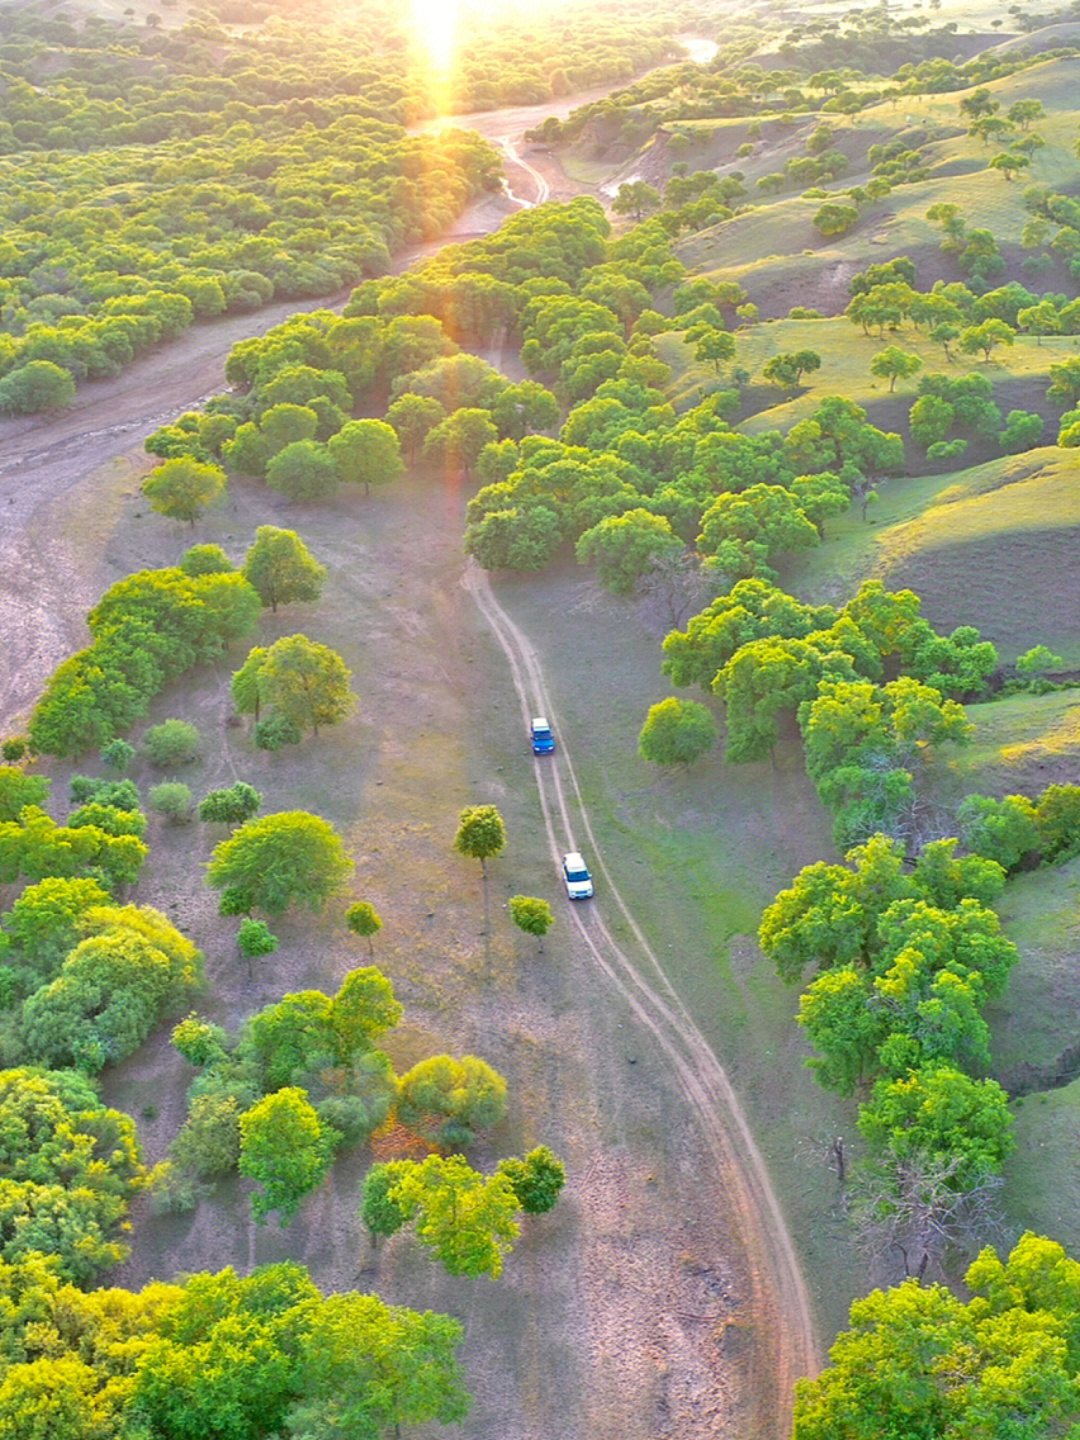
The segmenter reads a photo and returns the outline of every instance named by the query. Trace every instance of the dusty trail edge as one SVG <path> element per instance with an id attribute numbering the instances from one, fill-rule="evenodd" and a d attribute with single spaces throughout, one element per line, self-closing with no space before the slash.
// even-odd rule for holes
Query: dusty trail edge
<path id="1" fill-rule="evenodd" d="M 642 963 L 636 964 L 612 937 L 596 903 L 571 907 L 570 914 L 594 962 L 669 1058 L 715 1161 L 723 1187 L 737 1211 L 749 1265 L 757 1330 L 752 1368 L 753 1435 L 790 1434 L 793 1382 L 818 1369 L 817 1343 L 811 1304 L 790 1232 L 743 1110 L 720 1062 L 691 1017 L 616 886 L 595 839 L 569 751 L 552 709 L 535 647 L 495 599 L 487 575 L 470 560 L 462 581 L 507 656 L 525 724 L 534 713 L 545 713 L 558 739 L 558 754 L 533 762 L 553 864 L 565 850 L 576 848 L 571 812 L 575 812 L 609 896 L 634 935 Z M 570 788 L 569 801 L 563 781 L 564 771 Z"/>

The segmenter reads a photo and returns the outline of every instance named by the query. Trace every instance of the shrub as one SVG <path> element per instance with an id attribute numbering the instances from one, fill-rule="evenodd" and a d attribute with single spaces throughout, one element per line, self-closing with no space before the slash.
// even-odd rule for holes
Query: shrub
<path id="1" fill-rule="evenodd" d="M 148 759 L 154 765 L 162 768 L 190 763 L 198 757 L 201 745 L 201 737 L 197 727 L 190 723 L 179 719 L 169 719 L 147 730 L 143 737 L 143 747 Z"/>
<path id="2" fill-rule="evenodd" d="M 174 824 L 187 822 L 191 818 L 193 806 L 191 789 L 185 784 L 173 781 L 159 784 L 153 787 L 149 794 L 149 804 L 151 809 L 164 816 Z"/>

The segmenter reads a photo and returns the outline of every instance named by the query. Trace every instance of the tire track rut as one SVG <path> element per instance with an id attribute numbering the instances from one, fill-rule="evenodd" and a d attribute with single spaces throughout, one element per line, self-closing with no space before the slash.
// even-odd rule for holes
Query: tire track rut
<path id="1" fill-rule="evenodd" d="M 614 882 L 595 838 L 570 754 L 552 707 L 535 647 L 497 602 L 486 575 L 470 560 L 463 582 L 507 657 L 525 726 L 531 713 L 545 713 L 556 736 L 558 751 L 534 766 L 553 866 L 563 851 L 576 848 L 574 819 L 588 838 L 590 852 L 611 899 L 634 939 L 637 961 L 615 940 L 597 904 L 570 908 L 571 919 L 596 965 L 660 1046 L 674 1070 L 722 1178 L 723 1187 L 738 1214 L 749 1267 L 755 1328 L 750 1392 L 753 1415 L 747 1434 L 778 1437 L 790 1434 L 793 1381 L 817 1369 L 817 1347 L 811 1305 L 790 1233 L 761 1155 L 741 1105 L 719 1060 L 698 1028 Z"/>

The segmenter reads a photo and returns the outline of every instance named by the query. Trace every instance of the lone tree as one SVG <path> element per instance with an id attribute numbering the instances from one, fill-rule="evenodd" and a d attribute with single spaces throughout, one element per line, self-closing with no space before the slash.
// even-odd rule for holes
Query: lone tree
<path id="1" fill-rule="evenodd" d="M 339 835 L 324 818 L 304 811 L 279 812 L 246 822 L 233 836 L 215 846 L 208 868 L 208 881 L 214 887 L 224 887 L 235 905 L 246 901 L 242 908 L 232 909 L 227 913 L 246 914 L 257 907 L 272 915 L 282 915 L 295 900 L 317 910 L 339 887 L 353 867 Z"/>
<path id="2" fill-rule="evenodd" d="M 278 937 L 272 933 L 264 922 L 246 918 L 241 923 L 237 936 L 237 947 L 241 955 L 248 960 L 249 979 L 253 972 L 253 960 L 275 952 L 279 945 Z"/>
<path id="3" fill-rule="evenodd" d="M 873 357 L 870 366 L 871 373 L 878 378 L 888 378 L 890 393 L 894 391 L 897 378 L 910 378 L 922 368 L 923 362 L 919 356 L 904 351 L 897 346 L 888 346 Z"/>
<path id="4" fill-rule="evenodd" d="M 522 1158 L 512 1157 L 499 1162 L 497 1172 L 502 1174 L 510 1181 L 521 1209 L 527 1214 L 542 1214 L 553 1208 L 565 1183 L 565 1171 L 563 1165 L 547 1146 L 539 1146 Z"/>
<path id="5" fill-rule="evenodd" d="M 142 490 L 150 501 L 152 509 L 166 517 L 188 522 L 192 526 L 202 516 L 209 505 L 223 496 L 226 488 L 226 474 L 220 467 L 185 456 L 167 460 L 153 470 L 143 483 Z"/>
<path id="6" fill-rule="evenodd" d="M 347 909 L 345 917 L 347 928 L 354 934 L 369 941 L 369 956 L 374 954 L 372 937 L 382 928 L 382 921 L 374 907 L 368 902 L 356 902 Z"/>
<path id="7" fill-rule="evenodd" d="M 308 729 L 317 735 L 320 725 L 332 725 L 345 717 L 356 700 L 348 686 L 351 675 L 340 655 L 329 647 L 298 634 L 281 638 L 268 648 L 258 672 L 257 685 L 264 701 L 302 731 Z"/>
<path id="8" fill-rule="evenodd" d="M 327 573 L 326 569 L 316 561 L 296 532 L 267 525 L 258 527 L 255 541 L 246 556 L 242 573 L 257 592 L 264 607 L 269 606 L 275 613 L 279 604 L 315 601 L 319 599 Z"/>
<path id="9" fill-rule="evenodd" d="M 717 744 L 718 728 L 711 710 L 698 702 L 669 697 L 650 708 L 639 738 L 639 752 L 645 760 L 662 765 L 680 764 L 688 766 Z"/>
<path id="10" fill-rule="evenodd" d="M 510 897 L 508 904 L 511 917 L 515 925 L 527 934 L 538 937 L 540 943 L 538 949 L 543 950 L 543 940 L 554 921 L 554 916 L 549 903 L 540 898 L 520 895 Z"/>
<path id="11" fill-rule="evenodd" d="M 506 842 L 504 822 L 497 808 L 492 805 L 467 806 L 460 812 L 458 829 L 454 837 L 453 848 L 462 855 L 480 860 L 483 875 L 486 879 L 486 860 L 499 854 L 504 849 Z"/>
<path id="12" fill-rule="evenodd" d="M 504 1254 L 509 1251 L 521 1228 L 515 1217 L 519 1203 L 509 1178 L 499 1173 L 487 1177 L 472 1169 L 460 1154 L 444 1158 L 433 1155 L 420 1164 L 407 1164 L 398 1182 L 392 1188 L 389 1196 L 415 1226 L 417 1238 L 430 1249 L 450 1274 L 477 1277 L 485 1273 L 493 1280 L 501 1273 Z"/>
<path id="13" fill-rule="evenodd" d="M 232 787 L 210 791 L 200 803 L 197 811 L 201 822 L 227 824 L 231 826 L 242 823 L 253 817 L 261 807 L 263 795 L 244 781 L 236 781 Z"/>
<path id="14" fill-rule="evenodd" d="M 621 183 L 612 205 L 613 212 L 619 215 L 629 215 L 640 222 L 646 212 L 658 209 L 662 202 L 660 193 L 653 187 L 640 180 Z"/>
<path id="15" fill-rule="evenodd" d="M 795 352 L 786 352 L 774 356 L 763 366 L 762 375 L 765 380 L 785 388 L 793 389 L 800 385 L 802 374 L 816 372 L 821 366 L 821 357 L 817 352 L 808 349 Z"/>

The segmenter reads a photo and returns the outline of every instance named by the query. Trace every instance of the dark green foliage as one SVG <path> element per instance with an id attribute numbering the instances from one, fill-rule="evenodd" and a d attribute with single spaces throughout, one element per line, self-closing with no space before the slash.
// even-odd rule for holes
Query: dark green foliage
<path id="1" fill-rule="evenodd" d="M 521 1209 L 527 1214 L 543 1214 L 554 1207 L 565 1184 L 565 1171 L 562 1164 L 547 1146 L 539 1146 L 521 1158 L 511 1158 L 500 1161 L 497 1168 L 510 1182 Z"/>
<path id="2" fill-rule="evenodd" d="M 148 802 L 151 809 L 164 816 L 175 825 L 185 823 L 191 819 L 193 811 L 193 800 L 190 787 L 180 782 L 168 781 L 152 787 L 149 793 Z"/>
<path id="3" fill-rule="evenodd" d="M 406 1171 L 406 1165 L 403 1161 L 374 1165 L 365 1176 L 360 1211 L 360 1218 L 367 1229 L 374 1245 L 380 1237 L 390 1236 L 402 1228 L 406 1221 L 405 1213 L 392 1197 L 392 1190 Z"/>
<path id="4" fill-rule="evenodd" d="M 63 408 L 71 404 L 75 397 L 76 387 L 74 378 L 69 370 L 45 360 L 33 360 L 8 372 L 0 382 L 0 413 L 19 414 L 35 413 Z"/>
<path id="5" fill-rule="evenodd" d="M 298 724 L 293 720 L 279 712 L 274 712 L 256 724 L 253 737 L 256 747 L 274 752 L 289 744 L 299 744 L 303 738 L 303 734 Z"/>
<path id="6" fill-rule="evenodd" d="M 124 811 L 133 812 L 139 810 L 140 800 L 139 792 L 134 782 L 129 779 L 112 781 L 97 777 L 73 775 L 69 783 L 69 793 L 72 804 L 94 803 Z"/>
<path id="7" fill-rule="evenodd" d="M 198 809 L 199 819 L 205 823 L 218 823 L 232 825 L 240 824 L 256 815 L 262 804 L 262 794 L 244 781 L 237 781 L 230 788 L 210 791 L 200 803 Z"/>
<path id="8" fill-rule="evenodd" d="M 117 775 L 121 775 L 135 756 L 135 748 L 121 738 L 112 741 L 102 749 L 100 758 L 103 765 L 108 769 L 115 771 Z"/>
<path id="9" fill-rule="evenodd" d="M 79 925 L 87 935 L 68 955 L 55 979 L 29 997 L 22 1008 L 21 1035 L 24 1051 L 32 1060 L 49 1065 L 73 1065 L 91 1074 L 133 1052 L 162 1017 L 189 997 L 202 980 L 202 956 L 195 946 L 155 909 L 131 906 L 104 906 L 83 912 Z"/>

